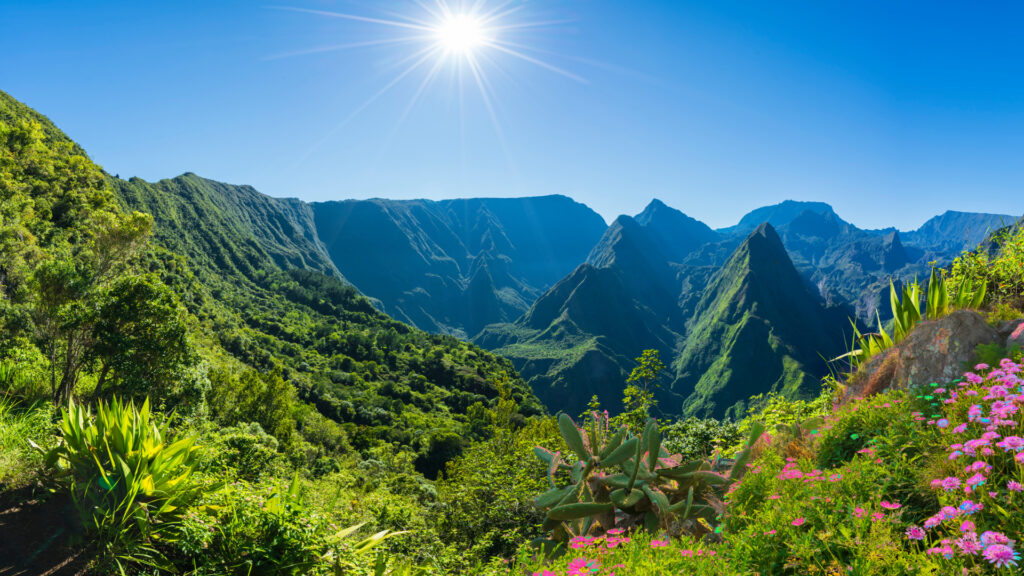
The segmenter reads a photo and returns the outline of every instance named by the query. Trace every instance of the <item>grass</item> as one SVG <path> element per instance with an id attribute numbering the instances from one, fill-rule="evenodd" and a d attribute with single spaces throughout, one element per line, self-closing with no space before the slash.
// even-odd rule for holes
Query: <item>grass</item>
<path id="1" fill-rule="evenodd" d="M 26 406 L 6 396 L 0 395 L 0 486 L 13 489 L 26 484 L 35 477 L 42 462 L 42 456 L 30 446 L 29 439 L 39 444 L 47 444 L 52 432 L 52 411 L 45 403 Z"/>

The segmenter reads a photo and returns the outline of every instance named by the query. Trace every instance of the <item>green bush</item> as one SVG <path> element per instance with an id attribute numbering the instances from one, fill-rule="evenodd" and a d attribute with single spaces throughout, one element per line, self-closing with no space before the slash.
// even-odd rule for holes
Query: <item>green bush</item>
<path id="1" fill-rule="evenodd" d="M 108 560 L 150 563 L 159 562 L 159 555 L 147 543 L 173 537 L 185 507 L 194 502 L 205 491 L 216 487 L 199 481 L 192 473 L 196 460 L 195 437 L 171 438 L 167 423 L 158 424 L 151 414 L 148 399 L 138 408 L 132 403 L 124 404 L 115 398 L 109 404 L 100 402 L 95 417 L 89 408 L 71 401 L 62 413 L 59 444 L 45 452 L 46 464 L 56 471 L 56 480 L 69 489 L 85 527 Z"/>
<path id="2" fill-rule="evenodd" d="M 708 458 L 718 449 L 739 444 L 743 439 L 743 434 L 738 423 L 728 420 L 719 420 L 712 418 L 699 419 L 693 416 L 685 420 L 678 420 L 662 429 L 663 442 L 669 453 L 678 454 L 684 460 L 690 460 L 700 458 Z"/>

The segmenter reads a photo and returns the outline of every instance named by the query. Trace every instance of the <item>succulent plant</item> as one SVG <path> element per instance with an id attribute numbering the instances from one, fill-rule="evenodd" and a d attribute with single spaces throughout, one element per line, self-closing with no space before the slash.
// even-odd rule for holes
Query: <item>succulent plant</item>
<path id="1" fill-rule="evenodd" d="M 700 527 L 719 513 L 721 497 L 745 472 L 752 444 L 763 434 L 764 425 L 755 425 L 744 448 L 730 462 L 723 459 L 684 461 L 677 455 L 670 455 L 662 445 L 657 421 L 649 419 L 641 436 L 635 436 L 624 427 L 611 434 L 607 417 L 595 413 L 590 427 L 580 428 L 566 413 L 558 417 L 559 430 L 572 455 L 537 447 L 533 451 L 547 466 L 547 478 L 551 488 L 536 498 L 535 504 L 548 512 L 544 530 L 550 530 L 552 540 L 565 541 L 575 536 L 602 534 L 613 528 L 628 529 L 641 526 L 649 530 L 663 529 L 676 534 L 686 531 L 696 532 L 707 529 Z M 567 472 L 571 483 L 560 487 L 557 481 L 559 472 Z"/>

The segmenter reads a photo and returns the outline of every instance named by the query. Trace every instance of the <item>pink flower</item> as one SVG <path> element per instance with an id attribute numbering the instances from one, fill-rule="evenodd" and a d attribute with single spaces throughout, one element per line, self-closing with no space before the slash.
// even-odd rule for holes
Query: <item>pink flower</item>
<path id="1" fill-rule="evenodd" d="M 772 535 L 776 534 L 776 530 L 774 529 L 762 533 L 765 535 Z"/>
<path id="2" fill-rule="evenodd" d="M 961 482 L 958 478 L 954 477 L 947 477 L 940 481 L 939 484 L 943 490 L 948 492 L 955 490 L 961 486 Z"/>
<path id="3" fill-rule="evenodd" d="M 878 512 L 873 514 L 872 513 L 871 519 L 873 522 L 877 522 L 883 520 L 885 516 L 884 513 Z"/>
<path id="4" fill-rule="evenodd" d="M 978 540 L 977 535 L 973 532 L 967 532 L 961 538 L 956 541 L 956 545 L 960 548 L 964 555 L 975 555 L 982 550 L 982 547 Z"/>
<path id="5" fill-rule="evenodd" d="M 1008 490 L 1014 492 L 1019 492 L 1024 491 L 1024 486 L 1017 482 L 1012 480 L 1008 482 L 1007 487 Z"/>
<path id="6" fill-rule="evenodd" d="M 975 524 L 969 520 L 965 520 L 960 527 L 960 532 L 975 532 L 976 528 Z"/>
<path id="7" fill-rule="evenodd" d="M 892 510 L 900 509 L 902 505 L 898 503 L 886 501 L 880 501 L 880 506 L 885 509 Z"/>
<path id="8" fill-rule="evenodd" d="M 1024 447 L 1024 438 L 1017 436 L 1007 436 L 1000 442 L 995 445 L 998 447 L 1003 448 L 1005 452 L 1011 452 L 1009 451 L 1020 452 Z"/>
<path id="9" fill-rule="evenodd" d="M 597 573 L 600 569 L 600 564 L 598 560 L 594 559 L 588 559 L 583 557 L 579 557 L 572 560 L 567 567 L 567 576 L 584 576 Z"/>
<path id="10" fill-rule="evenodd" d="M 983 553 L 984 558 L 997 567 L 1003 567 L 1016 566 L 1020 556 L 1009 546 L 1002 544 L 993 544 L 986 547 Z"/>
<path id="11" fill-rule="evenodd" d="M 924 530 L 916 526 L 912 526 L 907 529 L 905 533 L 907 538 L 913 540 L 924 540 L 926 535 Z"/>
<path id="12" fill-rule="evenodd" d="M 800 517 L 790 522 L 794 526 L 800 526 L 805 523 L 805 518 L 801 517 Z"/>
<path id="13" fill-rule="evenodd" d="M 865 510 L 857 506 L 854 510 L 854 514 L 857 518 L 861 518 L 865 516 L 867 514 Z"/>
<path id="14" fill-rule="evenodd" d="M 669 544 L 669 540 L 666 538 L 665 540 L 661 540 L 655 539 L 650 542 L 650 548 L 658 548 L 667 547 Z"/>

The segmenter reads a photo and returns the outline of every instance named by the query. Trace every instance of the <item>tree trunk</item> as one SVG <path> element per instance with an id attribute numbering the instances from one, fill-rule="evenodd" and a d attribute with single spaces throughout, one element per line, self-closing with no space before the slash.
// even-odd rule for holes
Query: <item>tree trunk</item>
<path id="1" fill-rule="evenodd" d="M 108 363 L 104 362 L 98 381 L 93 393 L 94 400 L 99 400 L 101 397 L 102 390 L 108 373 L 110 368 Z"/>

